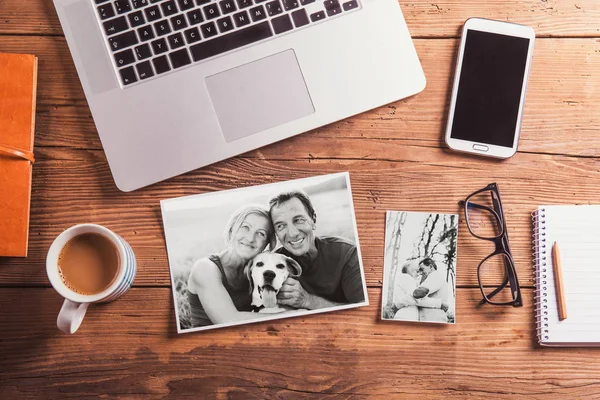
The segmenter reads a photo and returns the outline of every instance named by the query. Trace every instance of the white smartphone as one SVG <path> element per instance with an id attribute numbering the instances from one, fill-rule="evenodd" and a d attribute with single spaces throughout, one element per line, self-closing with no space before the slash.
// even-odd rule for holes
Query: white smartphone
<path id="1" fill-rule="evenodd" d="M 523 25 L 476 18 L 472 18 L 465 21 L 458 55 L 445 138 L 447 146 L 453 150 L 500 158 L 508 158 L 516 153 L 520 131 L 528 78 L 531 65 L 535 36 L 533 29 Z"/>

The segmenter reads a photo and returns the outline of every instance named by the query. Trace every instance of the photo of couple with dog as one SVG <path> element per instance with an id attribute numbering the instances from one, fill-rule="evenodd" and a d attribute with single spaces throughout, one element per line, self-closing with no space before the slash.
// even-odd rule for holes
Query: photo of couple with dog
<path id="1" fill-rule="evenodd" d="M 186 297 L 190 328 L 198 329 L 232 325 L 288 316 L 366 305 L 366 285 L 357 240 L 350 240 L 348 236 L 355 236 L 356 230 L 347 174 L 335 174 L 332 178 L 316 185 L 309 178 L 298 185 L 287 185 L 280 191 L 264 188 L 271 194 L 259 203 L 255 201 L 236 208 L 229 217 L 224 230 L 224 247 L 194 261 L 187 278 L 185 293 L 174 294 Z M 302 189 L 303 185 L 315 193 L 314 197 L 326 208 L 325 219 L 330 223 L 340 222 L 341 226 L 353 226 L 354 232 L 345 229 L 345 237 L 318 234 L 319 215 L 310 196 Z M 338 202 L 344 202 L 340 216 L 333 212 Z M 320 229 L 328 233 L 336 231 L 334 227 Z M 250 199 L 256 200 L 257 196 L 251 194 Z M 167 221 L 165 227 L 168 236 Z"/>

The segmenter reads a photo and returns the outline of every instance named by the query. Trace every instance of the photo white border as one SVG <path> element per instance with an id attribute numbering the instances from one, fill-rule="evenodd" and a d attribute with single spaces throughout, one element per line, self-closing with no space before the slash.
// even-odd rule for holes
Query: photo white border
<path id="1" fill-rule="evenodd" d="M 291 180 L 219 191 L 164 200 L 160 200 L 164 234 L 168 258 L 176 321 L 177 334 L 217 329 L 240 325 L 252 324 L 258 322 L 277 320 L 354 308 L 368 306 L 369 301 L 361 249 L 360 247 L 353 199 L 350 180 L 349 172 L 341 172 Z M 225 196 L 230 193 L 253 189 L 258 190 L 262 188 L 271 187 L 275 188 L 288 186 L 291 188 L 304 189 L 303 183 L 314 182 L 320 178 L 324 181 L 334 179 L 339 176 L 345 176 L 347 187 L 347 193 L 351 207 L 352 221 L 356 242 L 357 254 L 360 266 L 364 297 L 363 302 L 313 310 L 302 310 L 287 312 L 279 314 L 260 314 L 265 315 L 252 319 L 185 329 L 181 329 L 180 325 L 179 312 L 177 305 L 177 295 L 172 268 L 174 255 L 169 252 L 169 241 L 165 225 L 166 213 L 173 211 L 197 208 L 191 206 L 200 198 L 204 199 L 221 195 Z"/>

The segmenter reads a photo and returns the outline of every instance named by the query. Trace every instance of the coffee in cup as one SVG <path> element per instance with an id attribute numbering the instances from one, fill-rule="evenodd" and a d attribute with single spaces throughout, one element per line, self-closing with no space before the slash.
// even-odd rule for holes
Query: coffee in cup
<path id="1" fill-rule="evenodd" d="M 60 276 L 63 282 L 70 290 L 83 295 L 93 295 L 102 292 L 110 287 L 117 275 L 119 268 L 119 255 L 117 247 L 106 237 L 97 233 L 83 233 L 70 239 L 60 251 L 58 259 L 58 267 Z"/>

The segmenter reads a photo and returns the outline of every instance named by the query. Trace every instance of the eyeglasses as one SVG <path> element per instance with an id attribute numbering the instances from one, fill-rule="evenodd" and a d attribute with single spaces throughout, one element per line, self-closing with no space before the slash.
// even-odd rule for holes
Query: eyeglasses
<path id="1" fill-rule="evenodd" d="M 521 292 L 512 255 L 510 251 L 505 219 L 497 183 L 492 183 L 468 196 L 464 201 L 458 203 L 464 207 L 467 226 L 471 234 L 479 239 L 494 243 L 496 249 L 478 264 L 478 280 L 483 299 L 479 304 L 488 303 L 494 305 L 510 305 L 514 307 L 519 307 L 523 305 Z"/>

